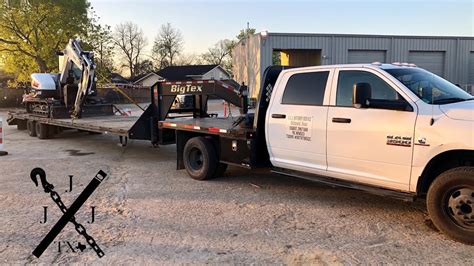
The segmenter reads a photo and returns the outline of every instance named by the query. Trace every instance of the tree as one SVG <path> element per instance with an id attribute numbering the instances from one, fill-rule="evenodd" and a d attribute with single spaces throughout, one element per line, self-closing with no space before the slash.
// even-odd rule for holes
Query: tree
<path id="1" fill-rule="evenodd" d="M 31 1 L 9 1 L 0 5 L 0 59 L 6 71 L 10 73 L 16 73 L 18 81 L 25 81 L 29 80 L 29 75 L 33 72 L 49 72 L 57 69 L 57 60 L 56 51 L 61 50 L 67 43 L 70 38 L 77 36 L 85 36 L 90 25 L 90 21 L 87 15 L 89 8 L 89 3 L 85 0 L 33 0 Z"/>
<path id="2" fill-rule="evenodd" d="M 209 64 L 217 64 L 221 65 L 224 69 L 230 73 L 232 73 L 232 51 L 235 46 L 241 41 L 245 39 L 249 36 L 255 34 L 256 29 L 252 28 L 247 28 L 240 31 L 240 33 L 236 36 L 237 40 L 229 40 L 225 39 L 218 42 L 205 53 L 202 56 L 203 61 Z"/>
<path id="3" fill-rule="evenodd" d="M 139 64 L 143 51 L 147 44 L 147 40 L 142 30 L 137 25 L 132 22 L 125 22 L 116 26 L 113 37 L 114 43 L 122 56 L 122 66 L 128 69 L 130 74 L 130 79 L 136 76 L 135 70 L 135 66 Z"/>
<path id="4" fill-rule="evenodd" d="M 221 40 L 214 45 L 213 47 L 209 48 L 207 52 L 202 55 L 203 60 L 208 63 L 211 64 L 225 65 L 226 61 L 228 61 L 230 58 L 231 51 L 234 45 L 233 41 L 226 39 L 225 40 Z"/>
<path id="5" fill-rule="evenodd" d="M 155 39 L 152 52 L 154 57 L 158 64 L 158 67 L 161 69 L 167 66 L 175 65 L 175 61 L 178 56 L 182 53 L 183 45 L 184 41 L 181 32 L 177 29 L 173 28 L 170 23 L 162 25 Z"/>
<path id="6" fill-rule="evenodd" d="M 255 34 L 256 33 L 256 29 L 254 28 L 248 28 L 240 30 L 240 32 L 236 37 L 238 41 L 240 41 L 246 38 L 251 35 Z"/>
<path id="7" fill-rule="evenodd" d="M 109 26 L 103 26 L 99 24 L 93 24 L 90 32 L 86 39 L 84 40 L 82 45 L 83 49 L 90 50 L 94 51 L 94 59 L 96 66 L 96 72 L 98 83 L 109 83 L 111 75 L 114 70 L 114 63 L 113 59 L 114 53 L 114 42 L 112 38 L 112 34 Z"/>
<path id="8" fill-rule="evenodd" d="M 177 57 L 175 61 L 174 60 L 175 65 L 190 65 L 201 64 L 202 62 L 200 56 L 193 53 L 182 53 Z"/>
<path id="9" fill-rule="evenodd" d="M 138 76 L 140 75 L 149 73 L 154 71 L 155 69 L 152 61 L 148 59 L 146 59 L 134 65 L 134 67 L 135 75 Z"/>

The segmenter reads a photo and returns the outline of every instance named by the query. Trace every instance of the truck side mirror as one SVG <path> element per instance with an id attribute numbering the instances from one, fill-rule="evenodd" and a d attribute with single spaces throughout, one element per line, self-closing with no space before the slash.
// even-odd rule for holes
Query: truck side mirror
<path id="1" fill-rule="evenodd" d="M 371 97 L 371 88 L 370 84 L 366 83 L 358 83 L 353 86 L 353 106 L 356 108 L 367 108 L 368 106 L 368 101 Z"/>

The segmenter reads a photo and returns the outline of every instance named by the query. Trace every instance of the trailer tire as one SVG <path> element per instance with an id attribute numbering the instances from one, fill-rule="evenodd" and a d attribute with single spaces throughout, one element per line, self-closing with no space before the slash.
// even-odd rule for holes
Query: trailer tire
<path id="1" fill-rule="evenodd" d="M 31 120 L 28 120 L 27 123 L 27 129 L 28 135 L 32 137 L 36 137 L 37 136 L 36 129 L 36 122 Z"/>
<path id="2" fill-rule="evenodd" d="M 193 179 L 198 180 L 206 180 L 211 179 L 215 177 L 217 167 L 219 162 L 216 150 L 211 140 L 207 139 L 203 137 L 195 137 L 188 140 L 185 145 L 183 153 L 184 164 L 187 172 Z"/>
<path id="3" fill-rule="evenodd" d="M 36 123 L 36 133 L 38 138 L 41 139 L 49 139 L 50 136 L 49 127 L 47 124 L 40 123 Z"/>
<path id="4" fill-rule="evenodd" d="M 24 131 L 22 130 L 27 130 L 27 121 L 23 120 L 17 120 L 17 130 Z"/>
<path id="5" fill-rule="evenodd" d="M 437 177 L 430 186 L 427 197 L 427 206 L 428 212 L 434 225 L 442 232 L 453 239 L 466 244 L 474 245 L 474 167 L 459 167 L 446 171 Z"/>

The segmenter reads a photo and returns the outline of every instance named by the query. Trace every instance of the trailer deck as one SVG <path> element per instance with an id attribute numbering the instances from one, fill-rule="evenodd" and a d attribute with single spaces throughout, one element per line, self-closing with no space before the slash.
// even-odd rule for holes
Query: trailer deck
<path id="1" fill-rule="evenodd" d="M 15 112 L 9 112 L 8 116 L 8 120 L 18 119 L 19 120 L 31 120 L 38 121 L 45 124 L 56 126 L 64 128 L 77 129 L 92 132 L 108 134 L 116 136 L 129 137 L 130 130 L 140 117 L 138 116 L 126 116 L 116 115 L 108 116 L 86 117 L 79 119 L 55 119 L 36 116 L 23 111 L 17 111 Z"/>
<path id="2" fill-rule="evenodd" d="M 253 128 L 245 128 L 238 125 L 234 125 L 235 119 L 231 118 L 177 118 L 170 121 L 159 121 L 159 127 L 163 128 L 179 130 L 200 132 L 204 132 L 212 134 L 225 135 L 231 135 L 235 137 L 246 137 L 253 132 L 254 132 Z"/>

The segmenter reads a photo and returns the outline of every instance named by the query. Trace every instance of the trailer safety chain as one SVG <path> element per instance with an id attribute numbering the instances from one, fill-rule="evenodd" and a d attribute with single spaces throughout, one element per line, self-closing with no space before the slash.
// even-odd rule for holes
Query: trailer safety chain
<path id="1" fill-rule="evenodd" d="M 68 210 L 68 209 L 63 202 L 59 194 L 54 190 L 54 186 L 46 181 L 46 175 L 42 169 L 37 168 L 32 171 L 32 178 L 36 185 L 38 185 L 36 179 L 33 179 L 33 173 L 36 169 L 35 177 L 37 173 L 40 177 L 45 193 L 49 193 L 50 197 L 56 204 L 64 215 Z M 69 221 L 75 226 L 75 229 L 78 234 L 84 237 L 86 241 L 90 246 L 96 253 L 99 258 L 103 257 L 105 254 L 98 245 L 93 237 L 88 234 L 84 226 L 76 221 L 75 216 L 72 216 Z"/>
<path id="2" fill-rule="evenodd" d="M 231 103 L 227 102 L 224 103 L 227 104 L 228 108 L 228 115 L 227 119 L 228 118 L 230 117 L 233 123 L 235 123 L 235 121 L 233 117 L 231 107 L 232 107 Z"/>
<path id="3" fill-rule="evenodd" d="M 225 102 L 226 106 L 227 104 L 228 112 L 227 117 L 230 117 L 232 120 L 232 116 L 231 105 L 229 102 Z"/>

